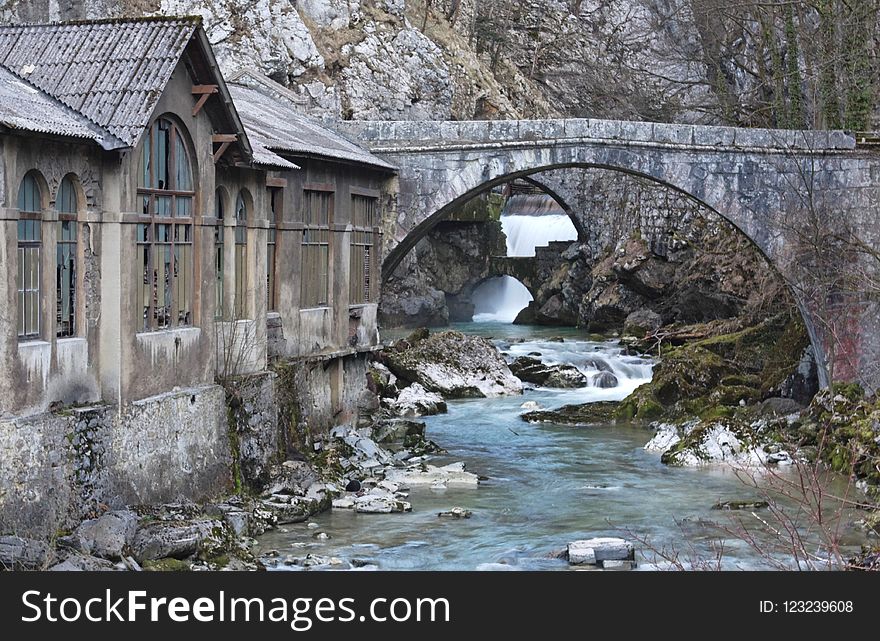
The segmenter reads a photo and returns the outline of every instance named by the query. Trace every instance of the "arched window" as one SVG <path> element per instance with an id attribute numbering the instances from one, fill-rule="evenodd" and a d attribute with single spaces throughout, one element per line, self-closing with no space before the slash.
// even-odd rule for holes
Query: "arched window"
<path id="1" fill-rule="evenodd" d="M 277 309 L 276 282 L 276 256 L 277 226 L 282 214 L 283 189 L 279 187 L 268 187 L 268 192 L 270 208 L 269 224 L 267 232 L 267 311 L 273 311 Z"/>
<path id="2" fill-rule="evenodd" d="M 217 221 L 214 232 L 215 252 L 215 318 L 222 318 L 224 315 L 224 236 L 225 232 L 224 221 L 225 215 L 224 198 L 223 190 L 218 187 L 215 191 L 215 217 Z"/>
<path id="3" fill-rule="evenodd" d="M 16 282 L 18 299 L 18 338 L 24 340 L 40 338 L 41 328 L 41 251 L 42 241 L 41 226 L 42 194 L 35 175 L 29 172 L 24 178 L 19 188 L 18 197 L 19 218 L 17 231 L 18 249 L 18 269 Z"/>
<path id="4" fill-rule="evenodd" d="M 167 118 L 158 118 L 151 126 L 142 146 L 138 191 L 143 219 L 137 226 L 138 298 L 143 311 L 143 330 L 151 330 L 190 325 L 192 321 L 193 236 L 192 215 L 194 192 L 192 166 L 182 132 L 176 124 Z"/>
<path id="5" fill-rule="evenodd" d="M 235 299 L 234 303 L 235 309 L 235 315 L 236 319 L 246 318 L 247 310 L 246 298 L 248 277 L 247 270 L 247 228 L 248 212 L 243 190 L 236 198 L 235 213 Z"/>
<path id="6" fill-rule="evenodd" d="M 56 199 L 56 207 L 59 217 L 56 242 L 56 336 L 61 337 L 75 336 L 76 331 L 76 285 L 77 229 L 76 215 L 78 208 L 76 188 L 71 176 L 65 176 L 60 183 Z"/>

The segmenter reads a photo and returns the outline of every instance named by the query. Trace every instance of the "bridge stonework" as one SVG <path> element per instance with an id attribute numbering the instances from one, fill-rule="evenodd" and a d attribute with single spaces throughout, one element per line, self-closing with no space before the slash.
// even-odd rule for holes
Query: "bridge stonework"
<path id="1" fill-rule="evenodd" d="M 880 248 L 880 156 L 855 146 L 855 140 L 844 132 L 789 131 L 583 119 L 539 121 L 379 122 L 342 122 L 343 131 L 397 166 L 400 174 L 387 187 L 389 209 L 383 221 L 383 277 L 388 278 L 403 257 L 425 233 L 457 207 L 484 190 L 519 177 L 540 178 L 542 173 L 568 168 L 607 169 L 649 179 L 684 194 L 721 215 L 749 238 L 791 285 L 810 332 L 823 374 L 833 373 L 834 379 L 857 380 L 873 390 L 880 382 L 880 312 L 872 291 L 873 257 L 859 258 L 850 271 L 864 275 L 861 291 L 821 292 L 823 283 L 814 283 L 804 260 L 811 227 L 852 232 L 867 248 Z M 829 299 L 835 307 L 829 312 Z"/>

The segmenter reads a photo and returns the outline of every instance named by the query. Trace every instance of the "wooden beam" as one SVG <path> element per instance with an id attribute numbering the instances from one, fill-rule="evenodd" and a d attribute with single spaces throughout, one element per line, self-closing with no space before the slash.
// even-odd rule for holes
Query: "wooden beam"
<path id="1" fill-rule="evenodd" d="M 212 143 L 230 143 L 238 141 L 237 134 L 212 134 Z"/>
<path id="2" fill-rule="evenodd" d="M 192 94 L 200 96 L 192 110 L 192 115 L 193 117 L 197 116 L 206 103 L 209 97 L 213 94 L 218 93 L 219 89 L 217 85 L 194 85 L 192 88 Z"/>
<path id="3" fill-rule="evenodd" d="M 266 187 L 287 188 L 287 179 L 279 177 L 272 177 L 270 176 L 266 178 Z"/>
<path id="4" fill-rule="evenodd" d="M 232 144 L 231 141 L 224 141 L 220 146 L 213 156 L 213 160 L 215 165 L 223 155 L 228 148 Z"/>

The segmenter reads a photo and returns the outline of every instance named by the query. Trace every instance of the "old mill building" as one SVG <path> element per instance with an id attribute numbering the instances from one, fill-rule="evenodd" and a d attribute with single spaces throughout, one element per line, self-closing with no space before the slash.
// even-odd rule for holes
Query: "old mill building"
<path id="1" fill-rule="evenodd" d="M 0 296 L 0 468 L 5 492 L 0 499 L 0 515 L 16 510 L 18 524 L 52 524 L 84 500 L 143 502 L 213 494 L 228 480 L 230 449 L 224 392 L 215 380 L 264 371 L 272 357 L 297 364 L 298 423 L 315 430 L 352 419 L 365 381 L 366 355 L 378 344 L 376 313 L 381 186 L 395 173 L 389 164 L 298 113 L 293 95 L 257 72 L 243 71 L 224 81 L 198 18 L 157 18 L 0 27 L 0 212 L 0 269 L 6 285 Z M 277 411 L 271 374 L 265 374 L 249 404 L 254 430 L 268 432 L 250 444 L 253 466 L 265 465 L 279 446 L 271 434 Z"/>

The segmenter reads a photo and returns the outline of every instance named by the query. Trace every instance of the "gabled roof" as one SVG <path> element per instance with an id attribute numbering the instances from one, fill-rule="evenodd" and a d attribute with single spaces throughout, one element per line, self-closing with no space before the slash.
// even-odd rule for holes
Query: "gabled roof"
<path id="1" fill-rule="evenodd" d="M 298 111 L 295 97 L 287 89 L 256 71 L 242 69 L 227 80 L 228 87 L 246 128 L 248 136 L 253 144 L 283 155 L 323 158 L 338 161 L 366 164 L 387 171 L 395 171 L 392 165 L 333 131 L 324 127 Z"/>
<path id="2" fill-rule="evenodd" d="M 14 75 L 0 66 L 0 125 L 14 130 L 47 134 L 77 138 L 93 141 L 106 150 L 126 148 L 127 145 L 104 129 L 96 125 L 83 116 Z"/>
<path id="3" fill-rule="evenodd" d="M 130 146 L 134 146 L 145 128 L 173 71 L 200 22 L 197 18 L 165 18 L 161 19 L 114 20 L 0 27 L 0 64 L 106 129 Z"/>
<path id="4" fill-rule="evenodd" d="M 146 17 L 31 25 L 0 26 L 0 65 L 69 107 L 131 147 L 137 144 L 149 124 L 158 103 L 178 63 L 184 58 L 194 83 L 217 85 L 220 94 L 204 105 L 221 133 L 238 133 L 238 144 L 246 158 L 250 156 L 251 150 L 241 121 L 230 98 L 199 17 Z"/>

